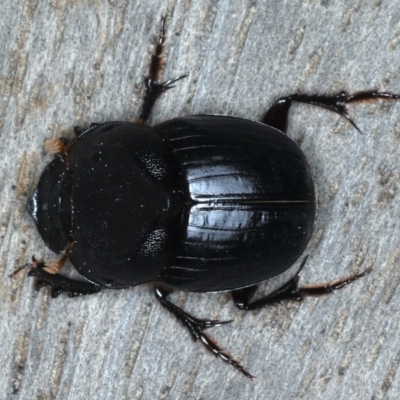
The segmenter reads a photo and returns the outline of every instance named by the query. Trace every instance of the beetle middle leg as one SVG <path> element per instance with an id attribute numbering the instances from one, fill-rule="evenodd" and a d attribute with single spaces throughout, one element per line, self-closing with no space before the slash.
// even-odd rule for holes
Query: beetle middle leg
<path id="1" fill-rule="evenodd" d="M 252 301 L 251 300 L 257 288 L 256 285 L 241 289 L 235 290 L 231 292 L 235 304 L 239 309 L 248 310 L 252 310 L 284 300 L 292 300 L 301 301 L 307 296 L 318 296 L 330 294 L 367 275 L 372 269 L 367 269 L 361 273 L 352 275 L 327 282 L 323 282 L 299 286 L 298 284 L 301 270 L 302 270 L 307 260 L 307 256 L 303 261 L 300 268 L 295 277 L 281 287 L 268 295 L 256 300 Z"/>
<path id="2" fill-rule="evenodd" d="M 278 99 L 265 114 L 262 120 L 262 122 L 278 129 L 283 132 L 287 132 L 288 114 L 289 110 L 293 102 L 299 102 L 314 105 L 325 108 L 338 114 L 345 118 L 361 133 L 361 131 L 352 119 L 347 112 L 346 105 L 351 103 L 360 102 L 382 100 L 400 100 L 400 95 L 384 92 L 372 91 L 361 91 L 354 94 L 350 95 L 343 91 L 332 95 L 316 95 L 294 94 Z"/>
<path id="3" fill-rule="evenodd" d="M 151 60 L 149 68 L 149 72 L 144 81 L 145 85 L 145 94 L 141 112 L 138 123 L 141 125 L 145 124 L 149 116 L 156 101 L 162 93 L 174 87 L 172 84 L 188 76 L 187 74 L 180 76 L 174 78 L 161 83 L 157 83 L 161 73 L 163 62 L 163 55 L 164 45 L 166 38 L 166 32 L 165 25 L 166 17 L 163 17 L 159 36 L 154 54 L 152 54 Z"/>
<path id="4" fill-rule="evenodd" d="M 203 331 L 208 328 L 228 323 L 233 321 L 208 320 L 195 318 L 169 301 L 167 297 L 171 292 L 162 286 L 156 284 L 155 289 L 155 294 L 158 301 L 181 321 L 188 329 L 195 341 L 200 340 L 203 345 L 212 353 L 216 356 L 221 358 L 224 361 L 230 364 L 244 374 L 248 378 L 254 378 L 250 373 L 246 371 L 242 365 L 230 355 L 226 352 L 207 335 Z"/>

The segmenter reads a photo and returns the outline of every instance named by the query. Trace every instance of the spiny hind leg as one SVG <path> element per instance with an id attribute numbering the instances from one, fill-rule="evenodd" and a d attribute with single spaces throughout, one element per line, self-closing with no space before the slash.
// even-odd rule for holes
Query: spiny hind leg
<path id="1" fill-rule="evenodd" d="M 400 100 L 400 95 L 384 92 L 372 91 L 361 91 L 354 94 L 350 95 L 343 91 L 332 95 L 318 95 L 294 94 L 278 99 L 270 108 L 263 117 L 262 122 L 278 129 L 285 133 L 287 132 L 288 114 L 291 106 L 293 102 L 297 102 L 314 105 L 325 108 L 338 114 L 345 118 L 360 132 L 360 130 L 347 112 L 347 105 L 352 103 L 381 100 Z"/>

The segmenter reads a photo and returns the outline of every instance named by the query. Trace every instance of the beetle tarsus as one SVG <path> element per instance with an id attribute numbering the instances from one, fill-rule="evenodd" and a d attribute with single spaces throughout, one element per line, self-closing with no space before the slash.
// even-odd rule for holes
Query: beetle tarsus
<path id="1" fill-rule="evenodd" d="M 202 332 L 198 339 L 199 339 L 207 349 L 217 357 L 220 357 L 224 361 L 228 363 L 245 375 L 247 378 L 254 379 L 255 377 L 248 372 L 240 363 L 229 354 L 224 351 L 216 342 L 207 335 Z"/>
<path id="2" fill-rule="evenodd" d="M 165 26 L 167 17 L 163 16 L 161 20 L 161 26 L 157 43 L 154 53 L 152 55 L 151 62 L 149 68 L 149 77 L 154 80 L 158 79 L 161 72 L 162 68 L 164 62 L 162 57 L 164 49 L 164 45 L 166 38 L 166 30 Z"/>
<path id="3" fill-rule="evenodd" d="M 341 278 L 331 281 L 312 284 L 302 286 L 298 288 L 301 298 L 303 298 L 306 296 L 320 296 L 324 295 L 329 294 L 335 291 L 343 288 L 349 284 L 365 276 L 370 273 L 372 269 L 369 268 L 358 274 L 354 274 L 346 277 Z"/>
<path id="4" fill-rule="evenodd" d="M 181 321 L 183 325 L 187 327 L 192 336 L 195 341 L 199 340 L 211 353 L 228 363 L 241 372 L 247 377 L 252 379 L 255 377 L 245 370 L 245 369 L 239 362 L 221 348 L 216 342 L 203 332 L 204 329 L 228 323 L 233 321 L 207 320 L 199 319 L 192 316 L 166 299 L 166 297 L 170 294 L 170 290 L 166 289 L 160 285 L 155 285 L 155 294 L 160 303 L 177 317 Z"/>
<path id="5" fill-rule="evenodd" d="M 343 288 L 349 284 L 365 276 L 371 272 L 371 267 L 358 274 L 355 274 L 327 282 L 323 282 L 299 286 L 298 284 L 301 270 L 302 270 L 308 258 L 308 256 L 304 258 L 304 259 L 295 277 L 294 277 L 284 285 L 268 295 L 256 300 L 252 302 L 250 301 L 257 287 L 253 286 L 247 288 L 236 290 L 231 292 L 236 307 L 243 310 L 253 310 L 285 300 L 290 300 L 301 301 L 307 296 L 319 296 L 331 294 L 335 291 Z"/>
<path id="6" fill-rule="evenodd" d="M 313 105 L 327 109 L 340 115 L 349 121 L 355 129 L 362 133 L 360 129 L 349 115 L 347 111 L 346 105 L 357 102 L 364 102 L 382 100 L 400 100 L 400 95 L 386 92 L 381 92 L 373 90 L 361 91 L 350 95 L 343 91 L 337 93 L 332 95 L 318 95 L 294 94 L 278 99 L 268 111 L 263 118 L 262 122 L 274 127 L 285 133 L 287 128 L 288 113 L 293 101 Z"/>

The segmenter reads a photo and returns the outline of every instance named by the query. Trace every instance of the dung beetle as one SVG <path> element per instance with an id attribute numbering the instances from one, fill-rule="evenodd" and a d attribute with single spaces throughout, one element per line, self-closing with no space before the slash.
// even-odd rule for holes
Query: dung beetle
<path id="1" fill-rule="evenodd" d="M 52 251 L 63 254 L 59 260 L 39 261 L 32 257 L 29 275 L 36 277 L 36 289 L 49 284 L 53 298 L 65 290 L 70 296 L 97 293 L 103 288 L 119 289 L 154 281 L 156 299 L 185 325 L 195 340 L 199 339 L 207 349 L 242 372 L 247 377 L 253 377 L 244 367 L 211 339 L 203 330 L 229 321 L 197 319 L 166 299 L 172 290 L 199 292 L 229 291 L 239 309 L 251 310 L 285 299 L 301 300 L 305 295 L 318 295 L 332 292 L 365 275 L 368 271 L 331 282 L 298 287 L 298 274 L 273 293 L 252 301 L 258 284 L 282 273 L 292 266 L 303 253 L 312 234 L 317 204 L 313 178 L 305 156 L 297 144 L 286 135 L 289 109 L 294 101 L 326 108 L 346 118 L 358 130 L 346 110 L 346 104 L 381 99 L 398 100 L 400 95 L 373 91 L 358 92 L 352 95 L 341 92 L 330 96 L 298 94 L 283 97 L 276 101 L 259 122 L 226 116 L 202 115 L 175 118 L 148 128 L 145 124 L 158 97 L 186 74 L 159 84 L 165 38 L 165 18 L 163 18 L 160 33 L 145 81 L 145 94 L 140 118 L 137 123 L 111 122 L 90 125 L 88 129 L 75 128 L 75 140 L 51 139 L 44 145 L 57 156 L 45 169 L 26 207 L 45 243 Z M 68 259 L 83 278 L 81 282 L 58 274 Z"/>

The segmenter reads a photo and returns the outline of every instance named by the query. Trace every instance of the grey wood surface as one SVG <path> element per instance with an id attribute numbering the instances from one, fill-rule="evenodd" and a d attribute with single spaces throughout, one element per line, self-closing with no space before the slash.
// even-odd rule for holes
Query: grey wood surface
<path id="1" fill-rule="evenodd" d="M 28 262 L 32 254 L 46 258 L 54 256 L 44 246 L 24 206 L 50 156 L 43 153 L 42 144 L 47 137 L 72 136 L 72 126 L 112 120 L 134 120 L 139 114 L 143 91 L 142 83 L 163 14 L 169 14 L 165 78 L 188 72 L 190 76 L 161 98 L 151 117 L 150 124 L 181 115 L 201 113 L 225 114 L 258 120 L 277 97 L 295 92 L 328 93 L 376 88 L 400 93 L 400 4 L 387 0 L 364 1 L 360 0 L 202 1 L 177 0 L 140 2 L 130 1 L 3 0 L 0 4 L 0 252 L 0 399 L 395 399 L 400 398 L 400 286 L 399 184 L 400 172 L 400 103 L 355 104 L 349 108 L 363 135 L 342 118 L 323 110 L 303 105 L 293 107 L 288 134 L 301 145 L 313 169 L 319 193 L 319 212 L 314 235 L 307 251 L 310 256 L 301 278 L 303 283 L 329 280 L 374 267 L 370 275 L 331 296 L 307 299 L 302 303 L 286 303 L 247 313 L 235 309 L 228 294 L 206 294 L 174 293 L 174 301 L 197 316 L 235 320 L 231 324 L 209 330 L 210 334 L 257 376 L 253 382 L 221 361 L 213 358 L 155 301 L 151 284 L 126 290 L 111 291 L 72 300 L 63 295 L 52 301 L 47 288 L 37 293 L 25 271 L 12 279 L 7 276 L 18 266 Z M 263 285 L 265 292 L 278 284 Z"/>

